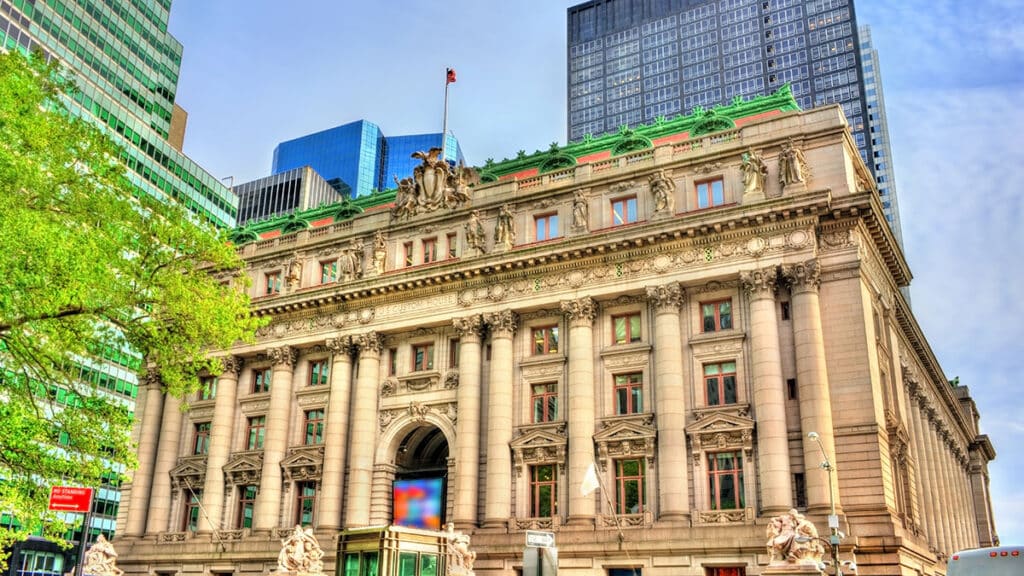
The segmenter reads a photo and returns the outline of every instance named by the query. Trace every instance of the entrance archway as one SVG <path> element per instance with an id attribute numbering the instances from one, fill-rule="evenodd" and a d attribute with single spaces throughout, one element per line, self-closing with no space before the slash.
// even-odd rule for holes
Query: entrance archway
<path id="1" fill-rule="evenodd" d="M 387 503 L 386 518 L 379 518 L 386 523 L 412 527 L 440 530 L 450 514 L 449 479 L 451 466 L 449 437 L 443 428 L 446 423 L 411 419 L 406 422 L 395 422 L 383 439 L 377 461 L 389 463 L 378 465 L 376 485 L 384 494 L 378 493 Z"/>

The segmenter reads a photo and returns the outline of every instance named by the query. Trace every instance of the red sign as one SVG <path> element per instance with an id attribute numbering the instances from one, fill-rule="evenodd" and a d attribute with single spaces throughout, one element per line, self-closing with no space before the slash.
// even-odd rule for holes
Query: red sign
<path id="1" fill-rule="evenodd" d="M 52 486 L 49 501 L 49 510 L 56 511 L 86 513 L 90 511 L 93 489 L 89 488 L 72 487 Z"/>

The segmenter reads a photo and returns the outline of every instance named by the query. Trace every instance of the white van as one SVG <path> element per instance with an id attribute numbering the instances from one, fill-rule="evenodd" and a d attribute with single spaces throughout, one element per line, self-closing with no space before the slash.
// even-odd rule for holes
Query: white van
<path id="1" fill-rule="evenodd" d="M 1024 546 L 1004 546 L 998 547 L 977 549 L 958 552 L 949 558 L 947 568 L 947 576 L 1019 576 L 1024 575 Z"/>

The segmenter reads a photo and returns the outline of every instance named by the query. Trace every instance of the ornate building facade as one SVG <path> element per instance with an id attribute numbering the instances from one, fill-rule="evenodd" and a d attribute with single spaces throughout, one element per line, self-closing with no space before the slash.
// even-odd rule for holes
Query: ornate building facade
<path id="1" fill-rule="evenodd" d="M 765 537 L 768 519 L 796 507 L 822 528 L 833 506 L 840 518 L 840 558 L 857 562 L 862 574 L 941 574 L 952 551 L 996 542 L 989 501 L 987 463 L 995 457 L 966 388 L 950 385 L 899 291 L 911 277 L 839 107 L 793 112 L 789 93 L 598 139 L 526 158 L 485 166 L 475 186 L 427 154 L 411 180 L 372 203 L 281 220 L 279 228 L 243 231 L 255 313 L 272 317 L 255 342 L 219 352 L 224 368 L 184 410 L 152 380 L 140 396 L 139 461 L 118 526 L 119 565 L 130 575 L 260 574 L 274 569 L 281 536 L 297 524 L 312 526 L 324 548 L 327 571 L 342 565 L 331 545 L 342 530 L 393 523 L 395 480 L 430 476 L 444 479 L 443 521 L 472 536 L 477 574 L 512 576 L 522 571 L 525 530 L 554 531 L 560 571 L 582 575 L 618 574 L 623 568 L 651 576 L 760 574 L 770 560 Z"/>

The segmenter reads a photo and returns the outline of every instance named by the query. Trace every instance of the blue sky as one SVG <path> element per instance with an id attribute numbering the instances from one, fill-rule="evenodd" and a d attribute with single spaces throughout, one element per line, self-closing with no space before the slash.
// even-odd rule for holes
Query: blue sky
<path id="1" fill-rule="evenodd" d="M 184 151 L 215 175 L 241 182 L 269 175 L 273 146 L 282 141 L 363 118 L 376 122 L 386 135 L 437 132 L 441 129 L 445 67 L 456 67 L 459 81 L 451 89 L 449 127 L 460 140 L 469 164 L 515 156 L 516 151 L 542 149 L 566 139 L 565 8 L 577 2 L 562 0 L 483 1 L 477 0 L 359 2 L 298 0 L 290 4 L 267 0 L 174 0 L 170 27 L 185 47 L 177 100 L 190 114 Z M 1024 301 L 1016 291 L 1024 286 L 1024 194 L 1024 0 L 856 0 L 858 23 L 869 24 L 880 56 L 906 255 L 914 276 L 911 290 L 914 312 L 947 376 L 969 386 L 982 412 L 981 429 L 991 437 L 999 455 L 991 467 L 993 505 L 1002 542 L 1024 544 L 1024 484 L 1014 478 L 1024 467 L 1024 387 L 1014 383 L 1024 372 Z"/>

